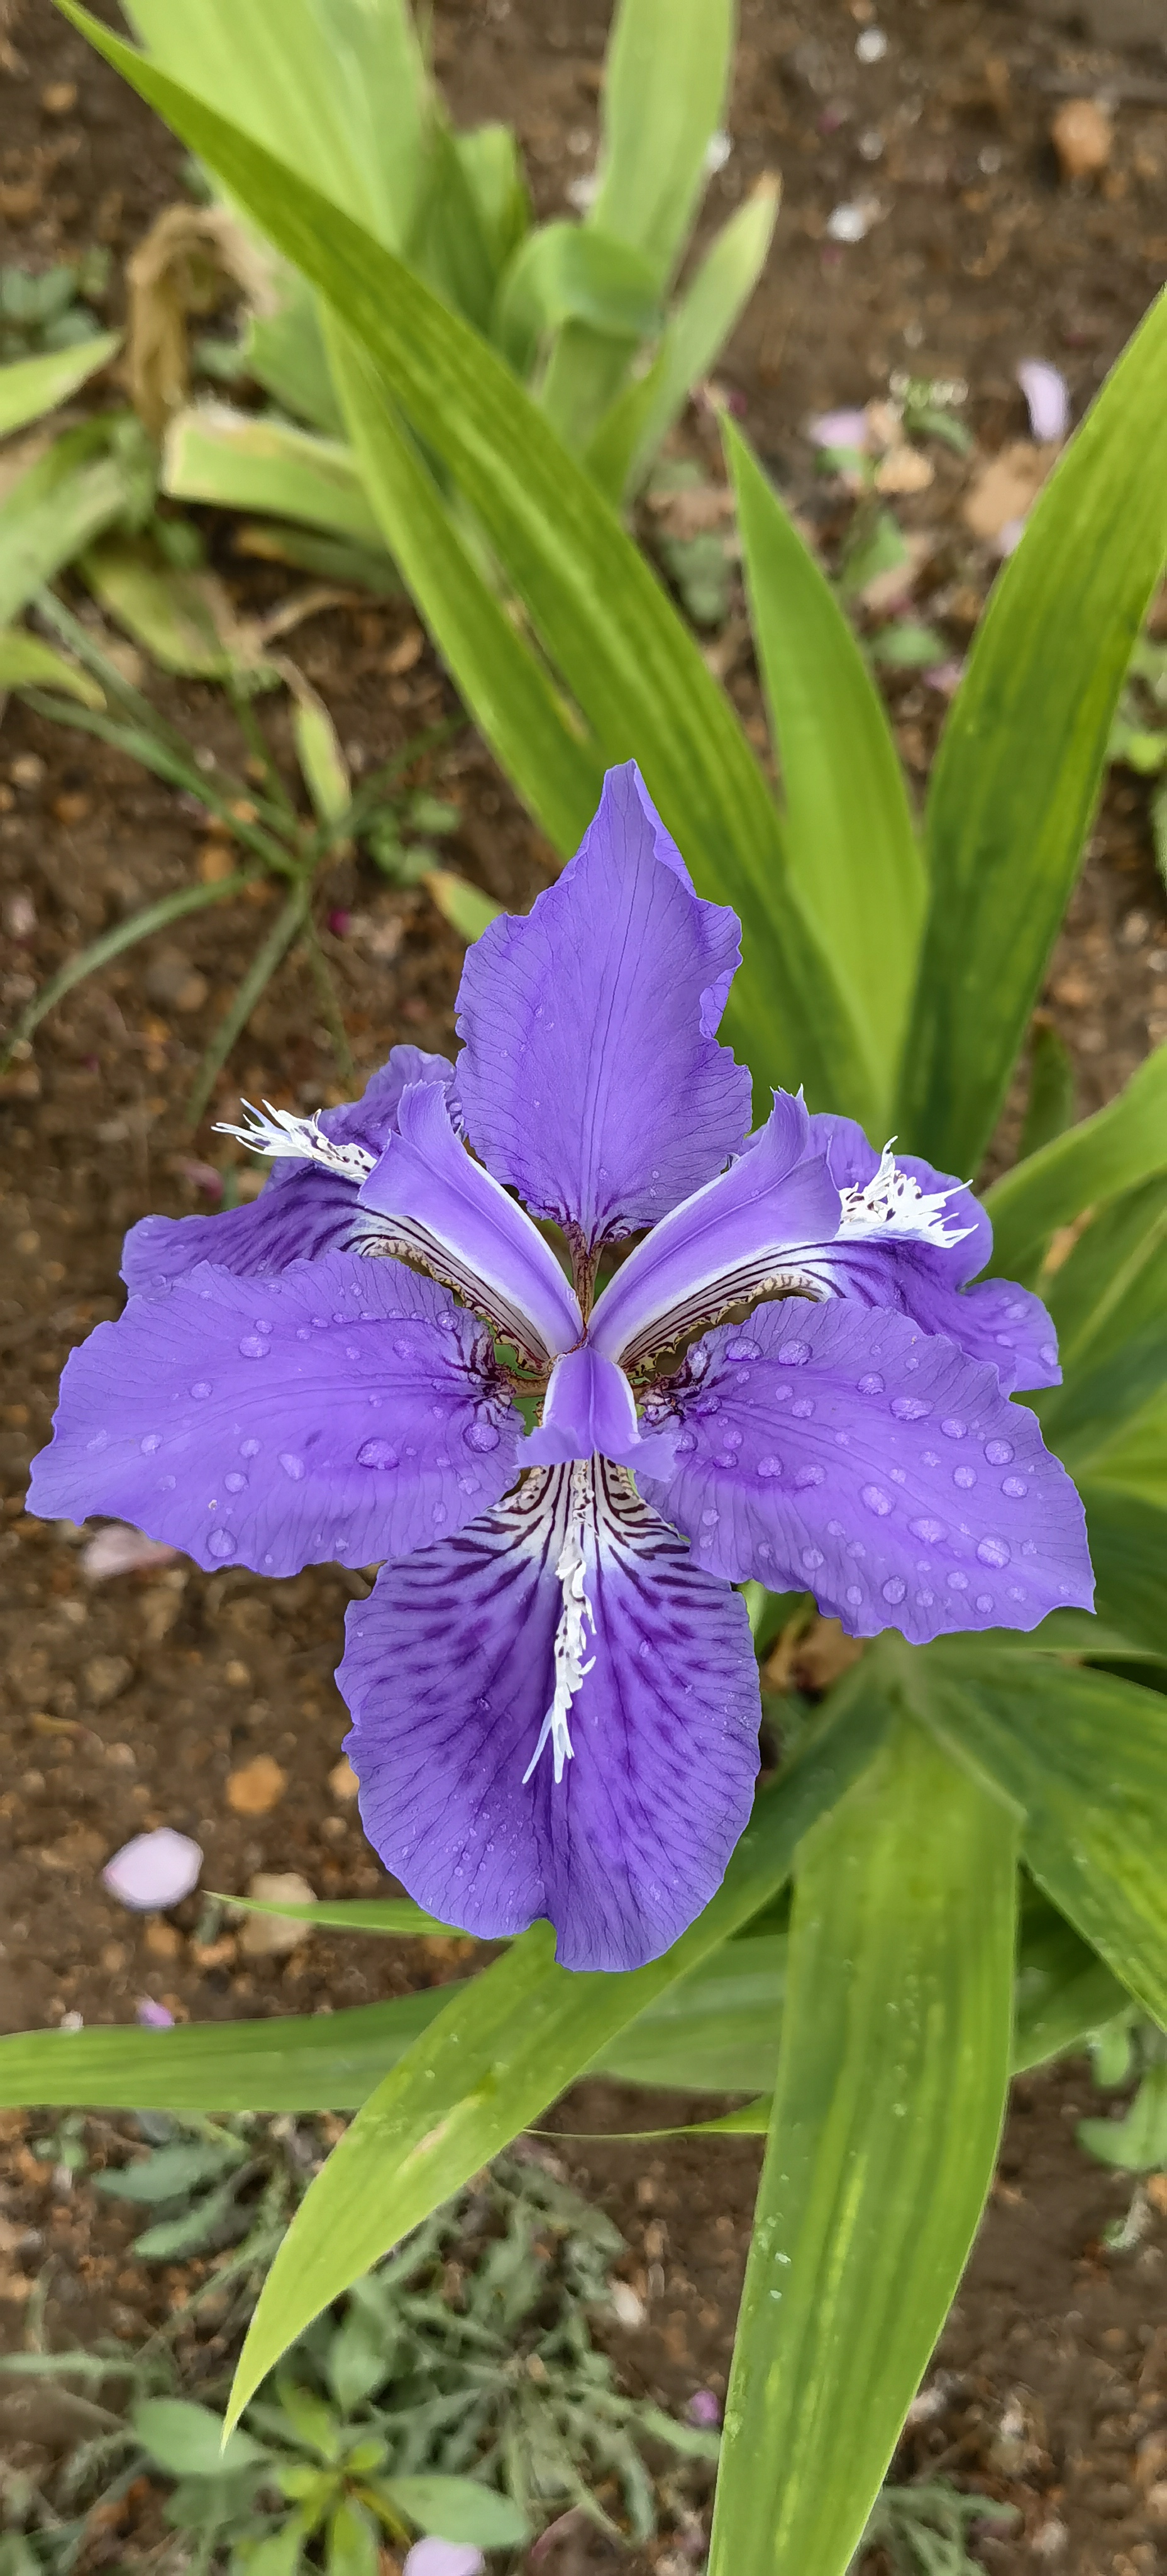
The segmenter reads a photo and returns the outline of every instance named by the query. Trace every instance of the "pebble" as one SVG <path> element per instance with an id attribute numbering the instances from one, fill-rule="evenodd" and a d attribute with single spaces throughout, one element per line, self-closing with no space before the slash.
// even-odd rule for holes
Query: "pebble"
<path id="1" fill-rule="evenodd" d="M 1050 132 L 1064 179 L 1075 180 L 1098 176 L 1109 164 L 1113 139 L 1113 119 L 1108 109 L 1095 99 L 1081 98 L 1066 101 L 1054 117 Z"/>
<path id="2" fill-rule="evenodd" d="M 328 1775 L 328 1784 L 331 1796 L 344 1803 L 350 1803 L 358 1796 L 359 1780 L 346 1756 L 342 1756 Z"/>
<path id="3" fill-rule="evenodd" d="M 84 1667 L 84 1681 L 89 1698 L 96 1707 L 104 1706 L 116 1698 L 124 1689 L 132 1677 L 133 1666 L 125 1656 L 99 1654 L 91 1658 Z"/>
<path id="4" fill-rule="evenodd" d="M 164 1920 L 160 1920 L 147 1925 L 145 1935 L 145 1946 L 150 1955 L 161 1960 L 172 1960 L 178 1956 L 182 1946 L 182 1937 L 177 1928 Z"/>
<path id="5" fill-rule="evenodd" d="M 239 1951 L 248 1958 L 276 1957 L 288 1954 L 309 1936 L 311 1926 L 287 1917 L 248 1914 L 244 1917 L 239 1936 Z M 258 1903 L 308 1904 L 316 1901 L 313 1888 L 300 1873 L 274 1873 L 258 1872 L 248 1882 L 246 1894 Z"/>
<path id="6" fill-rule="evenodd" d="M 235 1814 L 243 1816 L 259 1816 L 270 1812 L 283 1796 L 287 1787 L 287 1773 L 270 1755 L 262 1754 L 229 1775 L 226 1786 L 227 1803 Z"/>

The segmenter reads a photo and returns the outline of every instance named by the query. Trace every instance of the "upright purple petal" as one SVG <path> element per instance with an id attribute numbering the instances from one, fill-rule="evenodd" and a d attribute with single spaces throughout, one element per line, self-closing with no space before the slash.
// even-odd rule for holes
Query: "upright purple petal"
<path id="1" fill-rule="evenodd" d="M 29 1509 L 54 1518 L 110 1513 L 187 1552 L 209 1570 L 235 1562 L 278 1577 L 325 1559 L 356 1566 L 433 1543 L 494 1503 L 515 1476 L 522 1422 L 495 1370 L 488 1334 L 441 1289 L 389 1260 L 334 1254 L 257 1284 L 206 1264 L 169 1290 L 131 1301 L 119 1322 L 101 1325 L 66 1364 L 53 1443 L 34 1460 Z"/>
<path id="2" fill-rule="evenodd" d="M 453 1132 L 442 1089 L 424 1084 L 403 1092 L 398 1111 L 398 1131 L 360 1190 L 361 1206 L 383 1218 L 395 1250 L 426 1265 L 522 1346 L 551 1354 L 571 1348 L 583 1329 L 577 1298 L 551 1249 L 528 1216 L 484 1168 L 472 1160 Z"/>
<path id="3" fill-rule="evenodd" d="M 741 1159 L 665 1217 L 623 1263 L 599 1299 L 588 1331 L 595 1348 L 628 1364 L 739 1303 L 798 1285 L 806 1272 L 806 1256 L 835 1235 L 841 1201 L 824 1156 L 809 1149 L 810 1120 L 801 1100 L 778 1092 L 771 1117 Z"/>
<path id="4" fill-rule="evenodd" d="M 541 1427 L 527 1437 L 523 1450 L 523 1465 L 550 1465 L 590 1459 L 595 1453 L 642 1473 L 665 1474 L 672 1469 L 674 1444 L 670 1434 L 644 1435 L 638 1423 L 632 1387 L 622 1369 L 586 1344 L 558 1359 L 551 1374 Z"/>
<path id="5" fill-rule="evenodd" d="M 374 1245 L 385 1229 L 358 1201 L 356 1181 L 306 1161 L 277 1161 L 258 1200 L 214 1215 L 173 1219 L 151 1214 L 129 1230 L 123 1250 L 122 1275 L 132 1294 L 149 1293 L 188 1273 L 199 1261 L 210 1261 L 244 1277 L 273 1276 L 297 1259 L 315 1259 L 330 1251 L 355 1251 Z M 455 1115 L 454 1069 L 443 1056 L 405 1045 L 393 1048 L 385 1065 L 372 1075 L 360 1100 L 318 1112 L 315 1124 L 336 1145 L 355 1144 L 378 1159 L 395 1128 L 402 1090 L 418 1081 L 443 1085 Z"/>
<path id="6" fill-rule="evenodd" d="M 750 1079 L 715 1036 L 739 957 L 739 926 L 732 912 L 699 899 L 632 762 L 608 772 L 600 807 L 575 858 L 525 917 L 505 916 L 493 922 L 468 954 L 457 1005 L 463 1045 L 457 1075 L 469 1139 L 496 1178 L 515 1188 L 534 1213 L 556 1221 L 590 1245 L 651 1224 L 719 1170 L 742 1142 L 749 1119 Z"/>
<path id="7" fill-rule="evenodd" d="M 355 1720 L 346 1748 L 360 1779 L 362 1821 L 386 1864 L 425 1907 L 485 1938 L 513 1934 L 545 1916 L 557 1926 L 559 1958 L 567 1968 L 625 1970 L 666 1949 L 713 1895 L 749 1813 L 758 1757 L 759 1684 L 743 1600 L 696 1567 L 689 1550 L 636 1495 L 620 1470 L 598 1470 L 583 1510 L 577 1509 L 580 1469 L 549 1469 L 528 1478 L 506 1502 L 446 1543 L 383 1570 L 371 1598 L 349 1611 L 347 1651 L 337 1678 Z M 562 1675 L 565 1596 L 573 1587 L 572 1527 L 579 1538 L 587 1666 L 570 1701 L 570 1755 L 542 1743 Z"/>
<path id="8" fill-rule="evenodd" d="M 645 1480 L 648 1499 L 691 1538 L 695 1562 L 732 1580 L 755 1577 L 774 1590 L 804 1588 L 853 1635 L 868 1636 L 892 1626 L 917 1643 L 953 1630 L 993 1627 L 1030 1629 L 1055 1607 L 1092 1605 L 1093 1586 L 1081 1503 L 1063 1467 L 1045 1450 L 1034 1415 L 1004 1398 L 994 1370 L 969 1360 L 950 1339 L 924 1337 L 906 1317 L 837 1298 L 816 1306 L 792 1299 L 759 1308 L 744 1327 L 720 1328 L 691 1354 L 671 1404 L 662 1400 L 658 1418 L 679 1428 L 677 1475 L 668 1483 Z"/>

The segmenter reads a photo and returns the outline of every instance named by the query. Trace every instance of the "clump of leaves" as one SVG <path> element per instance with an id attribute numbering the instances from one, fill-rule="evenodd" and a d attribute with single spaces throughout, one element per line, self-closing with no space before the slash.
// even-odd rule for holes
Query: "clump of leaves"
<path id="1" fill-rule="evenodd" d="M 658 461 L 647 485 L 646 500 L 652 516 L 652 544 L 693 625 L 711 630 L 724 624 L 729 612 L 734 571 L 724 522 L 729 498 L 725 487 L 711 482 L 694 460 L 672 457 Z"/>
<path id="2" fill-rule="evenodd" d="M 79 262 L 61 263 L 37 274 L 15 264 L 0 265 L 0 363 L 8 363 L 82 343 L 100 331 L 100 322 L 83 299 L 104 294 L 109 275 L 109 254 L 100 247 L 94 247 Z"/>
<path id="3" fill-rule="evenodd" d="M 940 2477 L 913 2485 L 885 2485 L 871 2515 L 854 2564 L 858 2570 L 871 2550 L 881 2549 L 894 2576 L 978 2576 L 980 2562 L 969 2557 L 967 2543 L 973 2527 L 980 2522 L 1010 2527 L 1017 2519 L 1015 2510 L 978 2494 L 965 2494 Z"/>
<path id="4" fill-rule="evenodd" d="M 1139 2177 L 1127 2214 L 1104 2229 L 1103 2242 L 1111 2252 L 1124 2253 L 1140 2243 L 1152 2215 L 1142 2177 L 1167 2171 L 1167 2033 L 1133 2007 L 1100 2032 L 1091 2047 L 1094 2082 L 1104 2090 L 1126 2085 L 1138 2077 L 1137 2090 L 1122 2116 L 1089 2118 L 1077 2123 L 1077 2141 L 1093 2159 Z"/>

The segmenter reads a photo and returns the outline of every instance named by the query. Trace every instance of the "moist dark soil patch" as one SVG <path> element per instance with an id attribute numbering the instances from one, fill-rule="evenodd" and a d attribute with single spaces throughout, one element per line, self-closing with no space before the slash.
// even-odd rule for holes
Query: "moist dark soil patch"
<path id="1" fill-rule="evenodd" d="M 256 1869 L 300 1870 L 321 1897 L 390 1889 L 331 1779 L 347 1720 L 331 1679 L 346 1603 L 362 1578 L 317 1568 L 280 1587 L 183 1564 L 93 1587 L 80 1573 L 77 1536 L 22 1514 L 28 1457 L 47 1435 L 62 1360 L 98 1318 L 118 1312 L 120 1236 L 140 1214 L 209 1207 L 200 1165 L 244 1160 L 181 1113 L 201 1053 L 270 914 L 261 898 L 177 927 L 70 996 L 5 1083 L 0 1115 L 8 1195 L 0 1286 L 0 1478 L 6 1759 L 0 1797 L 0 2029 L 126 2021 L 144 1995 L 200 2020 L 341 2007 L 465 1972 L 462 1944 L 312 1938 L 286 1959 L 243 1961 L 229 1928 L 206 1941 L 199 1899 L 144 1925 L 101 1892 L 99 1866 L 130 1833 L 161 1822 L 195 1834 L 207 1853 L 202 1883 L 239 1891 Z M 882 391 L 893 367 L 967 377 L 970 421 L 987 451 L 1025 428 L 1012 368 L 1027 354 L 1056 359 L 1081 409 L 1149 301 L 1167 263 L 1167 56 L 1158 42 L 1115 55 L 1021 9 L 887 0 L 883 59 L 858 61 L 867 6 L 745 4 L 730 159 L 711 187 L 709 220 L 721 220 L 763 167 L 781 167 L 786 195 L 771 270 L 721 370 L 782 489 L 831 536 L 833 503 L 814 482 L 807 413 Z M 1125 2257 L 1100 2251 L 1127 2187 L 1080 2156 L 1068 2103 L 1087 2108 L 1086 2073 L 1074 2066 L 1019 2085 L 994 2199 L 932 2377 L 940 2402 L 905 2438 L 902 2467 L 946 2471 L 1024 2508 L 1024 2537 L 976 2544 L 1003 2576 L 1046 2562 L 1072 2576 L 1155 2576 L 1167 2396 L 1161 2222 Z M 0 734 L 0 903 L 5 911 L 5 1012 L 102 928 L 191 878 L 204 837 L 199 817 L 120 757 L 11 703 Z M 181 152 L 43 0 L 22 0 L 0 51 L 0 205 L 7 256 L 42 265 L 102 239 L 121 257 L 180 187 Z M 725 2379 L 759 2154 L 751 2143 L 583 2146 L 563 2141 L 563 2159 L 629 2236 L 646 2325 L 617 2339 L 626 2375 L 672 2405 Z M 1167 1025 L 1167 918 L 1150 853 L 1144 790 L 1112 778 L 1043 1002 L 1073 1046 L 1082 1111 L 1111 1096 Z M 591 0 L 446 0 L 436 14 L 436 61 L 459 119 L 503 114 L 519 125 L 541 214 L 562 211 L 566 184 L 592 165 L 605 12 Z M 392 889 L 365 863 L 343 862 L 329 886 L 327 944 L 361 1078 L 400 1040 L 450 1050 L 461 949 L 422 894 Z M 455 707 L 429 650 L 404 669 L 413 612 L 397 602 L 331 612 L 296 631 L 291 649 L 330 706 L 355 768 L 373 766 Z M 504 903 L 527 905 L 550 873 L 551 855 L 470 731 L 413 773 L 460 804 L 452 861 Z M 237 1046 L 211 1115 L 229 1115 L 239 1092 L 303 1110 L 342 1095 L 306 963 L 293 955 Z M 158 2283 L 94 2288 L 79 2204 L 44 2201 L 32 2219 L 55 2249 L 53 2340 L 89 2334 L 123 2306 L 128 2336 L 155 2314 Z M 960 653 L 988 573 L 957 521 L 958 472 L 941 464 L 934 490 L 903 513 L 934 532 L 928 608 Z M 1085 193 L 1059 185 L 1047 131 L 1057 82 L 1121 88 L 1109 172 Z M 943 710 L 916 679 L 889 686 L 902 753 L 921 790 Z M 231 724 L 212 690 L 157 683 L 158 700 L 200 747 L 231 756 Z M 587 2085 L 556 2116 L 566 2127 L 624 2127 L 647 2118 L 646 2098 Z M 275 1756 L 287 1786 L 264 1815 L 236 1814 L 227 1780 L 261 1751 Z M 281 579 L 241 565 L 216 527 L 215 558 L 246 609 L 272 605 Z M 758 740 L 761 705 L 746 641 L 725 659 L 727 684 Z M 829 240 L 832 208 L 870 196 L 884 208 L 858 245 Z M 13 2134 L 5 2217 L 34 2190 Z M 104 2208 L 98 2260 L 118 2261 L 117 2218 Z M 17 2422 L 5 2397 L 0 2441 L 43 2439 Z M 688 437 L 716 471 L 713 434 L 696 423 Z"/>

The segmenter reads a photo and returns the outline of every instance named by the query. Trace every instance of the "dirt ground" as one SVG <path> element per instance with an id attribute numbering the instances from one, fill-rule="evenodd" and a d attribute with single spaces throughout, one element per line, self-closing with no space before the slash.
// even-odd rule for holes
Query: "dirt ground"
<path id="1" fill-rule="evenodd" d="M 293 955 L 251 1021 L 196 1135 L 183 1125 L 182 1101 L 246 956 L 268 927 L 260 898 L 179 925 L 71 995 L 0 1089 L 5 1234 L 0 1257 L 0 1630 L 7 1702 L 0 1802 L 0 2029 L 129 2019 L 144 1996 L 194 2019 L 336 2007 L 455 1974 L 459 1946 L 315 1937 L 284 1960 L 248 1960 L 197 1899 L 143 1925 L 101 1892 L 99 1866 L 133 1831 L 164 1822 L 199 1839 L 206 1886 L 238 1892 L 258 1869 L 301 1871 L 319 1897 L 388 1889 L 347 1800 L 330 1785 L 347 1719 L 331 1678 L 345 1606 L 363 1578 L 321 1568 L 274 1588 L 241 1571 L 208 1576 L 181 1562 L 95 1586 L 81 1573 L 79 1534 L 23 1515 L 27 1460 L 47 1435 L 62 1360 L 95 1321 L 118 1312 L 121 1234 L 146 1211 L 206 1209 L 242 1160 L 210 1130 L 243 1093 L 302 1110 L 342 1095 L 306 963 Z M 840 505 L 815 477 L 807 416 L 883 392 L 893 369 L 963 378 L 982 456 L 1026 428 L 1013 368 L 1034 355 L 1063 368 L 1078 417 L 1167 270 L 1167 30 L 1159 0 L 1112 0 L 1094 21 L 960 0 L 744 0 L 730 157 L 710 188 L 709 220 L 722 219 L 763 168 L 781 169 L 785 197 L 771 268 L 721 371 L 786 497 L 834 544 Z M 991 2210 L 929 2382 L 938 2394 L 904 2444 L 908 2470 L 933 2462 L 1023 2511 L 1017 2538 L 977 2537 L 983 2562 L 1009 2576 L 1044 2562 L 1075 2576 L 1154 2576 L 1167 2565 L 1167 2375 L 1162 2220 L 1125 2256 L 1101 2250 L 1126 2186 L 1083 2158 L 1072 2137 L 1089 2079 L 1076 2065 L 1019 2083 Z M 79 946 L 198 868 L 206 820 L 117 754 L 9 702 L 0 731 L 0 1000 L 9 1014 Z M 5 257 L 43 265 L 101 239 L 119 260 L 179 188 L 180 155 L 44 0 L 25 0 L 0 21 L 0 203 Z M 619 2345 L 629 2379 L 677 2405 L 698 2385 L 723 2389 L 757 2160 L 745 2141 L 651 2149 L 564 2146 L 565 2159 L 629 2235 L 648 2320 Z M 1111 1096 L 1167 1025 L 1167 910 L 1151 858 L 1144 788 L 1112 776 L 1042 1004 L 1072 1045 L 1082 1112 Z M 606 9 L 590 0 L 437 0 L 434 58 L 459 121 L 501 113 L 518 125 L 541 214 L 592 166 Z M 449 1050 L 461 949 L 427 901 L 346 860 L 329 883 L 324 937 L 361 1078 L 398 1039 Z M 297 630 L 296 658 L 331 707 L 355 771 L 395 753 L 456 704 L 404 600 L 330 612 Z M 470 731 L 412 771 L 461 809 L 452 861 L 504 903 L 528 904 L 552 859 Z M 928 542 L 916 599 L 960 655 L 993 569 L 958 517 L 967 468 L 953 459 L 904 515 Z M 1060 183 L 1048 129 L 1059 99 L 1072 90 L 1113 100 L 1112 155 L 1098 185 Z M 913 674 L 888 681 L 901 750 L 922 789 L 944 703 Z M 157 698 L 198 747 L 229 756 L 231 723 L 211 689 L 159 683 Z M 576 2090 L 562 2124 L 597 2129 L 643 2118 L 642 2101 L 594 2085 Z M 244 607 L 282 597 L 288 577 L 241 564 L 218 529 L 214 559 Z M 731 619 L 722 672 L 747 721 L 758 724 L 757 678 Z M 232 1780 L 265 1754 L 281 1768 L 269 1806 L 243 1813 Z M 3 2209 L 67 2236 L 73 2221 L 31 2209 L 32 2183 L 10 2161 Z M 868 205 L 867 237 L 844 246 L 827 232 L 836 206 Z M 58 2270 L 61 2333 L 90 2330 L 69 2312 L 67 2260 Z M 881 59 L 861 61 L 856 41 L 875 25 L 888 37 Z M 715 466 L 712 427 L 695 422 L 689 442 Z"/>

